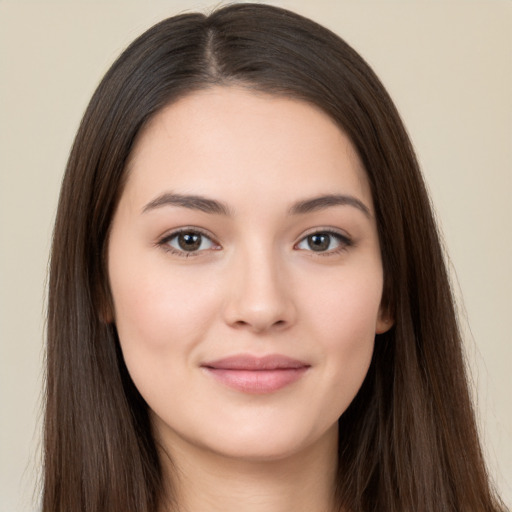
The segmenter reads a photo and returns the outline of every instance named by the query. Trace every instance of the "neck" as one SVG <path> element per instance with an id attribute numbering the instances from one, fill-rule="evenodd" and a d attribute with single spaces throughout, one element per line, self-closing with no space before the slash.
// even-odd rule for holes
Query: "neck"
<path id="1" fill-rule="evenodd" d="M 160 512 L 256 512 L 332 512 L 337 511 L 334 500 L 335 481 L 337 466 L 337 436 L 335 432 L 329 432 L 313 445 L 298 453 L 275 460 L 247 460 L 228 457 L 179 443 L 173 443 L 172 450 L 167 450 L 169 455 L 162 456 L 164 470 L 175 505 L 169 505 Z"/>

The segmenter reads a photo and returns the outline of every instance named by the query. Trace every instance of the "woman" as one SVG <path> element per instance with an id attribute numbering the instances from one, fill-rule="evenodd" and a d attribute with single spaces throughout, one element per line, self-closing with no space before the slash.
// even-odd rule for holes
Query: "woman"
<path id="1" fill-rule="evenodd" d="M 429 202 L 409 140 L 391 100 L 371 70 L 357 54 L 334 34 L 306 19 L 276 7 L 244 4 L 222 8 L 208 16 L 188 14 L 163 21 L 138 38 L 110 69 L 92 99 L 75 140 L 61 192 L 50 273 L 44 511 L 311 510 L 378 511 L 503 510 L 490 489 L 475 428 L 451 294 Z"/>

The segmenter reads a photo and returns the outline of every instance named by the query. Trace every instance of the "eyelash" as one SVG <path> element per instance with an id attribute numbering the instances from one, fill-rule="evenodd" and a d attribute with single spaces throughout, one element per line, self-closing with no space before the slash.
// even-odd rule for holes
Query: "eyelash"
<path id="1" fill-rule="evenodd" d="M 186 258 L 198 256 L 202 252 L 204 252 L 204 248 L 202 251 L 191 251 L 179 250 L 169 245 L 170 241 L 177 237 L 181 234 L 192 234 L 199 235 L 203 238 L 210 240 L 213 245 L 218 245 L 218 243 L 214 241 L 213 237 L 209 233 L 198 228 L 185 228 L 187 227 L 176 230 L 165 236 L 158 241 L 156 245 L 162 247 L 165 251 L 177 256 Z M 212 250 L 218 250 L 217 248 Z"/>
<path id="2" fill-rule="evenodd" d="M 320 256 L 324 257 L 336 255 L 341 253 L 354 245 L 353 240 L 346 235 L 336 231 L 328 229 L 316 229 L 305 235 L 294 245 L 294 249 L 301 250 L 312 253 L 311 256 Z M 173 247 L 169 243 L 181 234 L 187 234 L 198 235 L 209 240 L 214 245 L 220 247 L 218 243 L 214 241 L 213 237 L 205 231 L 195 228 L 182 228 L 166 235 L 158 241 L 156 245 L 163 248 L 165 251 L 177 256 L 186 258 L 198 256 L 206 250 L 219 250 L 219 248 L 198 250 L 193 251 L 179 250 Z M 326 235 L 334 238 L 339 242 L 339 247 L 331 250 L 323 251 L 318 251 L 303 249 L 297 249 L 297 246 L 305 241 L 313 235 Z"/>
<path id="3" fill-rule="evenodd" d="M 316 229 L 308 233 L 300 239 L 298 243 L 294 245 L 294 249 L 301 243 L 305 241 L 310 237 L 314 235 L 326 235 L 335 239 L 336 239 L 339 244 L 337 248 L 325 251 L 315 251 L 311 249 L 309 250 L 303 249 L 307 252 L 313 253 L 310 256 L 317 256 L 326 257 L 338 255 L 354 245 L 354 241 L 348 236 L 337 231 L 330 229 Z"/>

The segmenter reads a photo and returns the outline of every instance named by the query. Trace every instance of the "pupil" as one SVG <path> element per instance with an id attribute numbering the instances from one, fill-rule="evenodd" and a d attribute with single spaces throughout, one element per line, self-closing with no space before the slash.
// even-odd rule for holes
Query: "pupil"
<path id="1" fill-rule="evenodd" d="M 330 242 L 330 238 L 328 234 L 316 234 L 308 236 L 308 244 L 313 251 L 323 251 L 328 249 Z"/>
<path id="2" fill-rule="evenodd" d="M 178 243 L 180 248 L 186 251 L 191 251 L 196 250 L 200 247 L 201 243 L 201 235 L 194 233 L 181 233 L 178 238 Z"/>

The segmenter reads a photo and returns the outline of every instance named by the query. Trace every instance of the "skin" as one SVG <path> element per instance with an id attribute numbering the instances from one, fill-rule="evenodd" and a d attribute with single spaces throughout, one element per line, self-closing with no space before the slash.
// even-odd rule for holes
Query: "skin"
<path id="1" fill-rule="evenodd" d="M 124 357 L 133 381 L 150 407 L 155 434 L 162 449 L 162 459 L 182 511 L 324 511 L 333 509 L 332 495 L 336 469 L 337 421 L 357 393 L 368 370 L 376 335 L 392 325 L 381 309 L 383 276 L 379 244 L 368 178 L 350 141 L 328 116 L 305 102 L 257 93 L 238 87 L 215 87 L 189 95 L 159 112 L 139 136 L 128 166 L 128 177 L 112 226 L 107 257 L 113 304 L 112 320 L 116 324 Z M 233 389 L 213 377 L 201 367 L 202 363 L 238 354 L 261 356 L 278 353 L 307 363 L 308 369 L 297 381 L 274 392 L 254 393 Z M 222 203 L 228 212 L 204 212 L 191 205 L 168 204 L 162 194 L 202 196 Z M 351 198 L 348 204 L 325 204 L 309 212 L 289 213 L 301 201 L 334 193 Z M 175 233 L 179 228 L 203 233 L 198 250 L 184 251 Z M 320 251 L 307 236 L 330 231 L 337 234 L 324 236 Z"/>

